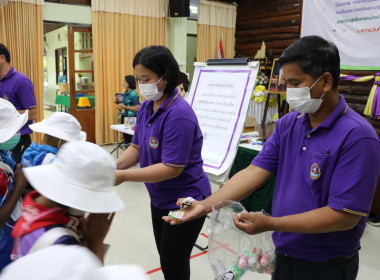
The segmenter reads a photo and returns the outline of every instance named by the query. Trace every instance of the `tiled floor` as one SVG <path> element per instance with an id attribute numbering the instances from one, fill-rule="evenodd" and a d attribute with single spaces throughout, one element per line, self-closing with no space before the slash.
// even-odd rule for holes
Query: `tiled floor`
<path id="1" fill-rule="evenodd" d="M 109 233 L 106 238 L 105 242 L 110 245 L 105 260 L 105 264 L 139 264 L 148 272 L 150 272 L 149 277 L 153 280 L 160 280 L 164 279 L 162 273 L 159 269 L 159 257 L 157 253 L 152 230 L 150 216 L 150 203 L 148 194 L 143 183 L 124 183 L 117 187 L 117 192 L 124 201 L 126 205 L 125 209 L 117 213 L 115 217 Z M 380 280 L 380 227 L 375 227 L 368 225 L 361 241 L 362 247 L 360 254 L 360 263 L 359 274 L 357 280 Z M 194 256 L 191 260 L 191 280 L 201 280 L 214 279 L 213 272 L 209 264 L 208 258 L 208 254 L 203 254 L 201 250 L 194 248 L 192 254 Z M 248 272 L 241 279 L 267 280 L 271 278 L 269 274 L 260 274 Z M 200 235 L 198 239 L 197 244 L 203 247 L 207 246 L 207 240 L 204 236 Z M 49 117 L 54 111 L 53 107 L 49 110 L 44 110 L 44 117 Z M 103 147 L 109 152 L 113 150 L 116 145 L 107 145 Z M 201 232 L 207 235 L 207 220 Z M 213 191 L 217 190 L 219 186 L 213 185 Z M 113 155 L 116 157 L 116 151 Z"/>
<path id="2" fill-rule="evenodd" d="M 126 205 L 125 209 L 117 213 L 115 217 L 109 233 L 106 238 L 105 242 L 110 245 L 105 260 L 105 264 L 139 264 L 148 272 L 150 272 L 149 277 L 153 280 L 160 280 L 164 279 L 162 273 L 159 269 L 159 257 L 157 253 L 152 230 L 150 216 L 149 196 L 143 183 L 130 183 L 124 183 L 117 187 L 117 192 L 124 201 Z M 359 274 L 357 280 L 375 280 L 380 279 L 380 227 L 375 227 L 367 225 L 362 241 L 362 248 L 360 252 L 360 263 Z M 214 279 L 213 272 L 209 264 L 208 258 L 208 254 L 194 247 L 192 254 L 191 265 L 191 280 L 199 280 Z M 270 279 L 270 275 L 266 274 L 259 274 L 249 272 L 240 278 L 245 279 L 266 280 Z M 200 235 L 198 239 L 197 244 L 203 247 L 207 246 L 207 240 L 204 236 Z M 53 107 L 51 110 L 44 110 L 44 117 L 49 117 L 54 111 Z M 109 152 L 113 150 L 116 145 L 107 145 L 103 147 Z M 201 232 L 207 235 L 207 220 Z M 213 191 L 217 190 L 219 186 L 213 185 Z M 116 151 L 113 155 L 116 157 Z"/>
<path id="3" fill-rule="evenodd" d="M 105 260 L 106 264 L 132 263 L 141 265 L 147 272 L 151 272 L 149 275 L 152 280 L 164 280 L 162 272 L 158 269 L 160 266 L 153 235 L 151 224 L 150 215 L 149 196 L 143 183 L 124 183 L 117 187 L 117 192 L 124 201 L 126 205 L 125 209 L 117 213 L 115 217 L 109 233 L 106 238 L 105 242 L 110 244 Z M 360 266 L 358 280 L 373 280 L 380 279 L 380 227 L 375 227 L 368 225 L 362 239 L 362 249 L 360 252 Z M 199 255 L 202 251 L 194 247 L 192 254 L 194 257 L 191 261 L 191 280 L 201 280 L 214 279 L 213 272 L 208 261 L 208 254 Z M 241 279 L 253 279 L 258 280 L 271 279 L 268 274 L 264 275 L 248 272 Z M 207 239 L 201 235 L 196 243 L 202 246 L 207 246 Z M 115 145 L 108 145 L 103 147 L 108 151 L 112 151 Z M 205 225 L 201 232 L 207 234 L 207 219 Z M 219 186 L 213 185 L 213 191 L 217 190 Z M 116 153 L 112 154 L 116 157 Z"/>

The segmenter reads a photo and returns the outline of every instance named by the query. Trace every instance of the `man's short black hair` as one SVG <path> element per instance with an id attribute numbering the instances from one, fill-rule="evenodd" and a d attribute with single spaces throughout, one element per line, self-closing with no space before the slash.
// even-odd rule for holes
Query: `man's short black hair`
<path id="1" fill-rule="evenodd" d="M 132 75 L 127 75 L 126 77 L 125 75 L 125 80 L 128 84 L 131 89 L 136 89 L 136 81 L 134 76 Z"/>
<path id="2" fill-rule="evenodd" d="M 4 44 L 0 43 L 0 55 L 4 55 L 7 62 L 10 63 L 11 59 L 10 58 L 10 53 L 6 46 Z"/>
<path id="3" fill-rule="evenodd" d="M 167 84 L 164 90 L 164 94 L 168 94 L 172 93 L 177 86 L 179 75 L 179 67 L 177 62 L 172 54 L 169 49 L 164 46 L 148 46 L 137 53 L 133 61 L 133 67 L 135 68 L 136 65 L 140 64 L 154 72 L 160 77 L 164 76 L 167 82 Z"/>
<path id="4" fill-rule="evenodd" d="M 308 74 L 317 80 L 323 73 L 328 72 L 333 76 L 333 88 L 337 88 L 340 78 L 340 58 L 338 49 L 334 44 L 318 36 L 305 36 L 300 39 L 287 48 L 285 50 L 279 59 L 280 67 L 288 63 L 297 62 L 300 66 L 304 73 Z"/>

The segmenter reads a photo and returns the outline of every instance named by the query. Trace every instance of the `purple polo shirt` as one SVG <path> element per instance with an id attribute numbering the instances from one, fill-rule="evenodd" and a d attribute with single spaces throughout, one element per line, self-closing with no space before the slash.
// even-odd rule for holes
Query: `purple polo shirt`
<path id="1" fill-rule="evenodd" d="M 183 171 L 178 177 L 160 182 L 156 183 L 146 183 L 147 188 L 153 205 L 160 210 L 164 210 L 179 209 L 176 205 L 177 198 L 190 196 L 200 201 L 211 194 L 211 187 L 208 178 L 203 170 L 203 161 L 201 155 L 203 137 L 195 114 L 191 107 L 181 96 L 176 89 L 165 101 L 155 113 L 153 113 L 153 101 L 146 101 L 142 103 L 138 111 L 136 125 L 132 143 L 139 146 L 140 168 L 163 162 L 166 166 L 183 167 Z"/>
<path id="2" fill-rule="evenodd" d="M 0 97 L 5 99 L 9 101 L 14 105 L 17 110 L 24 110 L 32 108 L 37 106 L 33 85 L 29 78 L 23 74 L 17 71 L 13 67 L 12 66 L 10 70 L 0 81 Z M 27 134 L 31 134 L 32 130 L 28 126 L 34 122 L 30 120 L 21 128 L 20 133 L 22 135 Z"/>
<path id="3" fill-rule="evenodd" d="M 340 102 L 332 114 L 318 127 L 311 129 L 308 114 L 303 114 L 293 111 L 279 120 L 272 136 L 268 139 L 259 155 L 251 163 L 276 174 L 276 183 L 273 201 L 272 216 L 277 217 L 301 213 L 326 206 L 336 210 L 354 214 L 362 217 L 356 226 L 350 230 L 320 234 L 311 234 L 276 232 L 272 235 L 277 252 L 313 262 L 320 262 L 343 256 L 351 256 L 360 249 L 360 239 L 364 231 L 367 215 L 370 209 L 380 171 L 380 149 L 379 140 L 372 126 L 346 104 L 344 98 L 340 95 Z"/>

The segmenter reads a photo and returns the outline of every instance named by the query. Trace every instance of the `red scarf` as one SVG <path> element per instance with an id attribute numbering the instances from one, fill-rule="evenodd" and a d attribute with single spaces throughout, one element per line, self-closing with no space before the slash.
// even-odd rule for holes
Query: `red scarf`
<path id="1" fill-rule="evenodd" d="M 64 209 L 62 208 L 52 213 L 46 215 L 38 219 L 30 224 L 28 228 L 23 228 L 25 223 L 26 225 L 30 221 L 35 217 L 47 211 L 53 209 L 37 203 L 36 204 L 35 199 L 41 195 L 36 191 L 29 192 L 24 198 L 22 211 L 22 215 L 16 223 L 11 235 L 15 238 L 22 229 L 22 233 L 20 237 L 25 235 L 35 230 L 45 227 L 57 224 L 67 224 L 70 222 L 71 218 L 65 214 Z"/>

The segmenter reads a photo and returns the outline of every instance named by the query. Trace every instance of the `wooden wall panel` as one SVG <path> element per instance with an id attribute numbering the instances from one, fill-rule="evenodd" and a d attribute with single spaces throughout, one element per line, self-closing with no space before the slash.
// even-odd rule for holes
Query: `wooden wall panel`
<path id="1" fill-rule="evenodd" d="M 272 58 L 280 57 L 285 48 L 289 46 L 299 38 L 301 25 L 302 11 L 301 12 L 302 5 L 301 0 L 238 0 L 237 14 L 235 52 L 235 57 L 247 57 L 252 59 L 261 46 L 263 40 L 266 44 L 267 57 L 270 50 L 272 53 Z M 346 81 L 341 81 L 339 87 L 339 91 L 345 98 L 350 107 L 360 114 L 363 114 L 368 97 L 373 84 L 373 79 L 372 81 L 361 83 Z M 346 74 L 361 76 L 374 75 L 377 71 L 341 71 Z M 374 126 L 380 136 L 380 121 L 367 119 Z"/>
<path id="2" fill-rule="evenodd" d="M 235 57 L 247 57 L 252 58 L 261 47 L 262 42 L 265 41 L 267 51 L 271 51 L 274 57 L 279 57 L 286 47 L 287 47 L 297 40 L 299 37 L 301 21 L 301 0 L 238 0 L 236 31 Z"/>

